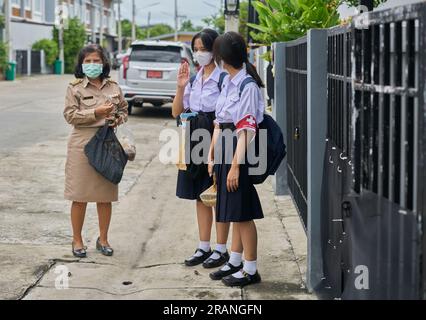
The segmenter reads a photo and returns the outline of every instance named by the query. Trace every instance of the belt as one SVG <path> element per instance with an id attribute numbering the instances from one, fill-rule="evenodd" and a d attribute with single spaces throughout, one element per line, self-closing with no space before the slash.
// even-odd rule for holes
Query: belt
<path id="1" fill-rule="evenodd" d="M 220 123 L 219 125 L 220 129 L 224 130 L 227 129 L 231 129 L 233 132 L 236 128 L 234 124 L 235 123 L 230 122 L 232 123 Z"/>

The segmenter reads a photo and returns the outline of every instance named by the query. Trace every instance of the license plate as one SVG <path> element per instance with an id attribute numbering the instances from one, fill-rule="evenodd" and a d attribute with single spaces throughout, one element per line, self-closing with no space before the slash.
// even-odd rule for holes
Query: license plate
<path id="1" fill-rule="evenodd" d="M 148 71 L 147 72 L 147 78 L 150 78 L 159 79 L 163 78 L 163 72 L 161 71 L 156 71 L 150 70 Z"/>

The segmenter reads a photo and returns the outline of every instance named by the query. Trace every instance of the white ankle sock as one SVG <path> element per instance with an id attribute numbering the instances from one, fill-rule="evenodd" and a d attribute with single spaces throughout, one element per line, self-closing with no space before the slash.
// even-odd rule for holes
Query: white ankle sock
<path id="1" fill-rule="evenodd" d="M 257 261 L 247 261 L 247 259 L 244 263 L 243 270 L 244 271 L 250 275 L 254 275 L 256 273 L 257 269 Z M 244 276 L 241 270 L 231 275 L 235 278 L 240 279 L 244 277 Z"/>
<path id="2" fill-rule="evenodd" d="M 244 263 L 243 270 L 247 273 L 251 275 L 254 275 L 256 273 L 257 269 L 257 261 L 247 261 L 247 259 Z"/>
<path id="3" fill-rule="evenodd" d="M 226 244 L 216 244 L 215 250 L 216 250 L 222 253 L 225 253 L 227 249 L 226 246 Z M 217 252 L 213 252 L 213 254 L 208 258 L 214 259 L 212 260 L 217 260 L 221 257 L 220 256 Z"/>
<path id="4" fill-rule="evenodd" d="M 210 246 L 210 242 L 208 241 L 200 241 L 199 244 L 198 248 L 201 249 L 206 252 L 209 252 L 211 248 Z M 195 257 L 199 257 L 203 255 L 202 254 L 200 251 L 197 251 L 194 255 Z"/>
<path id="5" fill-rule="evenodd" d="M 242 259 L 242 253 L 232 252 L 231 252 L 229 261 L 228 262 L 235 267 L 237 267 L 241 265 Z M 228 265 L 224 265 L 221 269 L 222 271 L 226 271 L 230 270 L 230 267 Z"/>

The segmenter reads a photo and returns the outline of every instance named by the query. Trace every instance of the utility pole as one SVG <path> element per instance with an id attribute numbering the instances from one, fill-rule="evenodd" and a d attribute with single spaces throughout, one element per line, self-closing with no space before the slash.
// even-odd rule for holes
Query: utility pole
<path id="1" fill-rule="evenodd" d="M 174 39 L 177 43 L 178 39 L 178 4 L 177 0 L 175 0 L 174 3 L 174 12 L 175 28 L 175 32 Z"/>
<path id="2" fill-rule="evenodd" d="M 147 29 L 147 37 L 149 40 L 150 36 L 150 27 L 151 15 L 151 11 L 149 11 L 148 14 Z"/>
<path id="3" fill-rule="evenodd" d="M 100 0 L 99 3 L 100 21 L 100 27 L 99 31 L 100 37 L 99 35 L 100 41 L 100 45 L 103 46 L 104 30 L 103 26 L 104 22 L 104 0 Z"/>
<path id="4" fill-rule="evenodd" d="M 122 51 L 122 32 L 121 15 L 121 0 L 116 1 L 118 2 L 118 51 L 120 55 Z"/>
<path id="5" fill-rule="evenodd" d="M 61 74 L 64 74 L 64 63 L 65 65 L 64 56 L 64 5 L 63 0 L 59 0 L 59 8 L 60 8 L 58 13 L 59 15 L 59 27 L 58 31 L 59 51 L 59 59 L 61 62 Z"/>
<path id="6" fill-rule="evenodd" d="M 91 0 L 91 31 L 92 35 L 91 36 L 91 40 L 93 44 L 96 44 L 96 13 L 95 4 L 95 0 Z"/>
<path id="7" fill-rule="evenodd" d="M 132 0 L 132 42 L 136 41 L 136 7 L 135 0 Z"/>
<path id="8" fill-rule="evenodd" d="M 7 45 L 8 48 L 7 53 L 7 60 L 8 62 L 12 60 L 12 54 L 13 56 L 12 49 L 12 42 L 10 28 L 11 15 L 11 11 L 10 0 L 5 0 L 4 4 L 5 16 L 5 41 Z"/>

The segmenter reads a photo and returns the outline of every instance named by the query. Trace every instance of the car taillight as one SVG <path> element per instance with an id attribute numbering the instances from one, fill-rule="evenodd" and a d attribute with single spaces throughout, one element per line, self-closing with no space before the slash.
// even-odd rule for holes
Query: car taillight
<path id="1" fill-rule="evenodd" d="M 123 79 L 127 79 L 127 73 L 129 66 L 130 57 L 129 56 L 125 56 L 123 59 Z"/>

